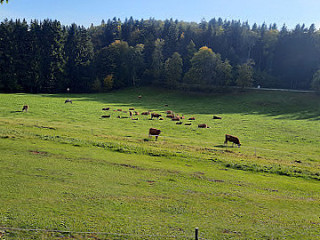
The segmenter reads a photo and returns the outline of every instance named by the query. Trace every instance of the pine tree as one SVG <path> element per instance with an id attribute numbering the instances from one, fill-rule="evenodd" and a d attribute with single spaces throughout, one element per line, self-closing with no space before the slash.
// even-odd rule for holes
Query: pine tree
<path id="1" fill-rule="evenodd" d="M 175 52 L 176 53 L 173 53 L 172 57 L 166 60 L 165 65 L 165 86 L 169 88 L 176 88 L 179 82 L 180 84 L 182 75 L 182 70 L 183 64 L 182 59 L 179 53 Z"/>

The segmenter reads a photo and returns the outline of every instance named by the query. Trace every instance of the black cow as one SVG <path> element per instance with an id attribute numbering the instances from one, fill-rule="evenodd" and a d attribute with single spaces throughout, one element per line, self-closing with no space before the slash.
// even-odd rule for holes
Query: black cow
<path id="1" fill-rule="evenodd" d="M 29 108 L 29 106 L 28 105 L 24 105 L 22 109 L 22 112 L 25 111 L 27 112 Z"/>
<path id="2" fill-rule="evenodd" d="M 159 118 L 161 115 L 162 114 L 155 113 L 151 113 L 151 119 L 155 117 L 155 118 Z"/>

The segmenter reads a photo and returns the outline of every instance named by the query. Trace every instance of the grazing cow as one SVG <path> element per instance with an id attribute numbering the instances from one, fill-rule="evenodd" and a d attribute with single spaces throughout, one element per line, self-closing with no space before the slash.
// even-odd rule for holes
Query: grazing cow
<path id="1" fill-rule="evenodd" d="M 142 112 L 141 115 L 149 115 L 151 113 L 147 112 Z"/>
<path id="2" fill-rule="evenodd" d="M 117 109 L 117 111 L 122 111 L 122 109 Z"/>
<path id="3" fill-rule="evenodd" d="M 169 110 L 167 110 L 166 113 L 169 114 L 173 114 L 173 111 Z"/>
<path id="4" fill-rule="evenodd" d="M 72 100 L 68 99 L 64 101 L 66 102 L 64 103 L 68 103 L 68 102 L 72 104 Z"/>
<path id="5" fill-rule="evenodd" d="M 22 113 L 23 111 L 27 112 L 29 108 L 29 106 L 28 105 L 24 105 L 22 109 Z"/>
<path id="6" fill-rule="evenodd" d="M 174 118 L 175 117 L 174 114 L 169 114 L 165 117 L 170 118 Z"/>
<path id="7" fill-rule="evenodd" d="M 198 128 L 209 128 L 207 124 L 198 124 Z"/>
<path id="8" fill-rule="evenodd" d="M 103 108 L 101 109 L 106 111 L 111 109 L 109 108 L 111 107 L 106 107 L 108 108 Z"/>
<path id="9" fill-rule="evenodd" d="M 213 119 L 223 119 L 221 117 L 217 116 L 213 116 Z"/>
<path id="10" fill-rule="evenodd" d="M 228 141 L 233 143 L 232 144 L 233 147 L 233 144 L 237 144 L 240 149 L 240 147 L 241 145 L 238 137 L 227 134 L 225 136 L 225 140 L 224 144 L 226 145 Z"/>
<path id="11" fill-rule="evenodd" d="M 100 117 L 102 118 L 110 118 L 110 115 L 104 115 L 102 116 Z"/>
<path id="12" fill-rule="evenodd" d="M 155 128 L 150 128 L 149 131 L 149 137 L 154 136 L 155 136 L 156 141 L 157 140 L 159 135 L 160 135 L 161 132 L 162 131 Z"/>
<path id="13" fill-rule="evenodd" d="M 182 124 L 182 122 L 178 122 L 175 124 L 180 125 Z"/>
<path id="14" fill-rule="evenodd" d="M 135 110 L 135 108 L 129 108 L 129 110 Z"/>
<path id="15" fill-rule="evenodd" d="M 191 123 L 185 123 L 185 125 L 191 125 Z"/>
<path id="16" fill-rule="evenodd" d="M 195 117 L 192 117 L 187 120 L 195 120 Z"/>
<path id="17" fill-rule="evenodd" d="M 153 117 L 158 118 L 161 116 L 160 114 L 156 113 L 151 113 L 151 119 L 153 119 Z"/>
<path id="18" fill-rule="evenodd" d="M 180 121 L 180 117 L 174 117 L 173 119 L 172 117 L 172 121 Z"/>

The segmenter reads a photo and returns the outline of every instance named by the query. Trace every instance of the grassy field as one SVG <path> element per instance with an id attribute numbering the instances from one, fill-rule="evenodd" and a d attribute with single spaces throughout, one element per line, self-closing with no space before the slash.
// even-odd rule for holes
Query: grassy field
<path id="1" fill-rule="evenodd" d="M 0 231 L 4 232 L 5 239 L 28 238 L 138 239 L 193 239 L 195 227 L 199 227 L 200 238 L 207 239 L 320 239 L 320 233 L 320 96 L 308 93 L 269 92 L 251 91 L 209 95 L 143 88 L 118 91 L 105 94 L 62 94 L 58 95 L 0 94 Z M 113 111 L 119 109 L 127 111 L 132 107 L 139 112 L 148 110 L 162 114 L 164 120 L 152 120 L 147 116 L 134 116 L 137 120 L 130 119 L 128 113 Z M 238 136 L 242 144 L 241 148 L 223 145 L 226 133 Z M 180 126 L 164 116 L 167 109 L 186 117 Z M 148 138 L 148 130 L 151 126 L 162 130 L 158 141 Z M 38 229 L 57 230 L 61 232 L 25 231 L 20 229 Z M 205 122 L 210 128 L 201 130 L 196 126 Z M 24 104 L 29 104 L 29 112 L 20 112 Z M 72 98 L 73 104 L 64 104 L 66 98 Z M 221 116 L 221 120 L 212 119 L 213 115 Z M 195 121 L 188 121 L 188 117 L 195 117 Z M 110 107 L 110 111 L 101 111 L 106 107 Z M 100 118 L 108 114 L 111 118 Z M 193 125 L 184 125 L 189 122 Z"/>

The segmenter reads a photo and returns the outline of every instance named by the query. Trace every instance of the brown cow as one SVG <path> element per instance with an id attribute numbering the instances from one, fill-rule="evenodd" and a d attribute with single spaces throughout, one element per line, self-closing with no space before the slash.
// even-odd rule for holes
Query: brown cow
<path id="1" fill-rule="evenodd" d="M 173 119 L 172 117 L 172 121 L 180 121 L 180 117 L 174 117 Z"/>
<path id="2" fill-rule="evenodd" d="M 29 108 L 29 106 L 28 105 L 24 105 L 22 109 L 22 113 L 23 111 L 27 112 Z"/>
<path id="3" fill-rule="evenodd" d="M 174 118 L 175 117 L 174 114 L 169 114 L 165 117 L 170 118 Z"/>
<path id="4" fill-rule="evenodd" d="M 166 113 L 169 114 L 173 114 L 173 111 L 169 110 L 167 110 Z"/>
<path id="5" fill-rule="evenodd" d="M 141 115 L 149 115 L 151 113 L 147 112 L 142 112 Z"/>
<path id="6" fill-rule="evenodd" d="M 198 128 L 209 128 L 207 124 L 198 124 Z"/>
<path id="7" fill-rule="evenodd" d="M 66 102 L 64 103 L 68 103 L 68 102 L 72 104 L 72 100 L 68 99 L 64 101 Z"/>
<path id="8" fill-rule="evenodd" d="M 157 140 L 159 135 L 160 135 L 161 132 L 162 131 L 155 128 L 150 128 L 149 131 L 149 137 L 154 136 L 155 136 L 156 141 Z"/>
<path id="9" fill-rule="evenodd" d="M 195 117 L 192 117 L 187 120 L 195 120 Z"/>
<path id="10" fill-rule="evenodd" d="M 155 113 L 151 113 L 151 120 L 153 117 L 158 118 L 162 115 L 161 114 Z"/>
<path id="11" fill-rule="evenodd" d="M 228 141 L 231 142 L 232 142 L 232 146 L 235 144 L 237 144 L 240 149 L 240 147 L 241 145 L 238 137 L 227 134 L 225 136 L 225 140 L 224 144 L 226 145 Z"/>

